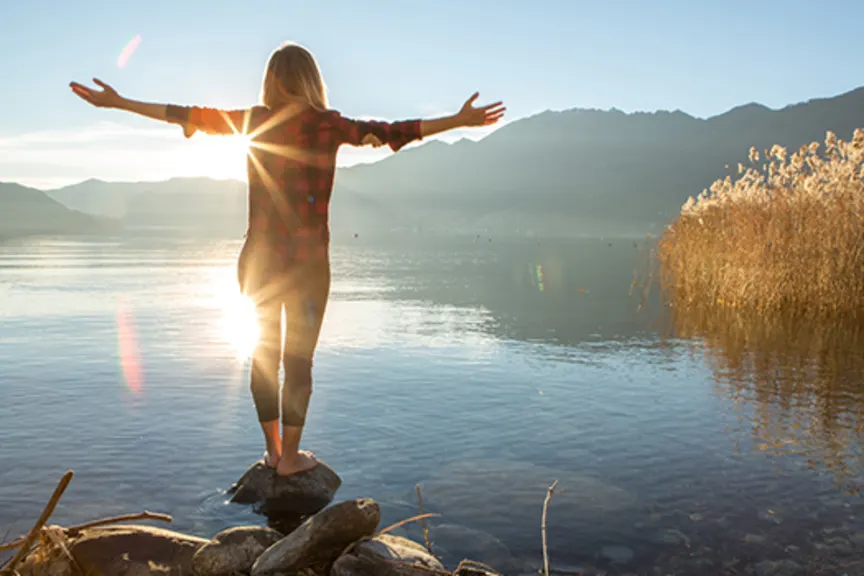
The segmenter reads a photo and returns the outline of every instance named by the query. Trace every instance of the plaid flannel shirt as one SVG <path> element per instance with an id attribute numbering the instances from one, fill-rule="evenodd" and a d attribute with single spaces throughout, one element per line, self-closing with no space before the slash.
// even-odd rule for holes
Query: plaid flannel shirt
<path id="1" fill-rule="evenodd" d="M 167 112 L 168 121 L 181 125 L 187 138 L 199 130 L 209 134 L 244 134 L 250 139 L 247 161 L 248 185 L 248 210 L 247 241 L 264 242 L 284 265 L 327 258 L 329 245 L 329 205 L 333 185 L 338 148 L 343 144 L 359 146 L 367 135 L 373 135 L 395 151 L 422 137 L 419 120 L 395 122 L 351 120 L 332 110 L 321 111 L 307 106 L 291 105 L 275 110 L 259 106 L 250 109 L 225 111 L 209 108 L 168 105 Z"/>

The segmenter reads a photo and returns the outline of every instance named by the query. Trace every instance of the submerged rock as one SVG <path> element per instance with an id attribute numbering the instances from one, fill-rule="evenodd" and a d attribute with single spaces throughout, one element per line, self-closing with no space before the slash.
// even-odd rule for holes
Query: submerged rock
<path id="1" fill-rule="evenodd" d="M 434 550 L 444 561 L 455 565 L 464 558 L 468 558 L 506 572 L 513 572 L 520 568 L 515 561 L 506 545 L 493 535 L 484 531 L 460 525 L 448 523 L 432 524 L 429 528 L 430 537 Z"/>
<path id="2" fill-rule="evenodd" d="M 532 526 L 538 523 L 537 512 L 550 485 L 557 479 L 561 490 L 554 495 L 549 507 L 550 529 L 554 531 L 558 519 L 572 518 L 601 519 L 607 515 L 632 507 L 637 501 L 635 495 L 610 483 L 607 479 L 515 461 L 473 460 L 441 467 L 433 477 L 421 482 L 424 505 L 428 511 L 442 511 L 450 522 L 465 525 L 475 525 L 503 540 L 520 538 L 525 526 Z"/>
<path id="3" fill-rule="evenodd" d="M 788 559 L 775 561 L 771 560 L 767 560 L 757 563 L 754 568 L 758 576 L 792 576 L 803 573 L 802 566 L 793 561 Z"/>
<path id="4" fill-rule="evenodd" d="M 341 478 L 328 466 L 322 462 L 310 470 L 286 477 L 279 477 L 274 470 L 266 465 L 262 459 L 254 463 L 232 487 L 228 492 L 231 496 L 231 503 L 251 504 L 257 512 L 272 518 L 301 517 L 317 513 L 330 503 L 341 484 Z"/>
<path id="5" fill-rule="evenodd" d="M 127 576 L 148 576 L 155 573 L 164 576 L 187 576 L 192 573 L 192 557 L 208 540 L 149 526 L 124 525 L 88 529 L 71 544 L 70 551 L 84 574 Z"/>
<path id="6" fill-rule="evenodd" d="M 278 532 L 269 528 L 254 526 L 241 526 L 224 530 L 215 536 L 195 553 L 192 559 L 192 565 L 194 576 L 225 576 L 240 573 L 248 574 L 257 558 L 268 548 L 280 540 L 283 536 Z"/>
<path id="7" fill-rule="evenodd" d="M 600 556 L 614 564 L 625 564 L 632 560 L 634 554 L 632 550 L 626 546 L 616 545 L 609 545 L 603 547 L 600 551 Z"/>
<path id="8" fill-rule="evenodd" d="M 331 569 L 330 576 L 429 576 L 432 571 L 446 572 L 446 568 L 433 556 L 429 554 L 423 546 L 405 538 L 384 534 L 359 543 L 336 560 Z"/>
<path id="9" fill-rule="evenodd" d="M 371 536 L 377 528 L 380 518 L 380 510 L 378 505 L 373 499 L 357 499 L 338 503 L 328 507 L 310 517 L 294 531 L 264 551 L 254 564 L 251 572 L 253 576 L 274 576 L 280 574 L 293 574 L 305 568 L 311 568 L 321 573 L 326 573 L 329 567 L 349 545 L 365 537 Z"/>

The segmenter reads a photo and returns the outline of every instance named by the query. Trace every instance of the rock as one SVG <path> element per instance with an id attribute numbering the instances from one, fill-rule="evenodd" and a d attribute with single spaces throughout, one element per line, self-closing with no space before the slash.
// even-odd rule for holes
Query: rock
<path id="1" fill-rule="evenodd" d="M 543 496 L 554 479 L 559 479 L 560 492 L 556 493 L 550 505 L 550 530 L 555 531 L 556 518 L 581 518 L 588 522 L 599 521 L 611 514 L 631 508 L 638 502 L 635 495 L 612 484 L 608 479 L 580 474 L 565 470 L 538 466 L 527 462 L 471 459 L 439 468 L 431 478 L 421 482 L 425 510 L 445 512 L 448 521 L 458 524 L 472 525 L 478 522 L 478 514 L 482 515 L 482 528 L 505 541 L 514 540 L 524 537 L 524 526 L 534 526 L 537 522 L 537 493 Z M 416 495 L 406 494 L 407 500 Z"/>
<path id="2" fill-rule="evenodd" d="M 70 548 L 71 553 L 85 574 L 121 576 L 146 576 L 158 574 L 162 576 L 187 576 L 192 573 L 192 558 L 199 548 L 207 544 L 207 540 L 167 530 L 146 526 L 124 525 L 88 529 L 74 541 Z"/>
<path id="3" fill-rule="evenodd" d="M 787 559 L 777 561 L 767 560 L 758 563 L 754 566 L 757 576 L 794 576 L 803 572 L 803 568 L 797 562 Z"/>
<path id="4" fill-rule="evenodd" d="M 268 548 L 280 540 L 283 536 L 278 532 L 269 528 L 256 526 L 240 526 L 221 531 L 195 553 L 192 559 L 193 573 L 197 576 L 226 576 L 238 573 L 249 573 L 256 559 Z"/>
<path id="5" fill-rule="evenodd" d="M 447 562 L 455 566 L 460 561 L 465 558 L 470 558 L 475 561 L 509 572 L 513 572 L 517 569 L 515 561 L 506 545 L 493 535 L 483 531 L 456 524 L 443 523 L 431 525 L 429 531 L 434 551 Z"/>
<path id="6" fill-rule="evenodd" d="M 864 547 L 864 531 L 860 531 L 851 535 L 849 538 L 855 545 Z"/>
<path id="7" fill-rule="evenodd" d="M 343 502 L 327 507 L 309 518 L 295 530 L 263 552 L 253 565 L 252 576 L 264 576 L 282 574 L 292 574 L 306 568 L 312 568 L 322 574 L 327 573 L 329 567 L 349 545 L 365 537 L 371 536 L 377 528 L 380 518 L 380 510 L 378 505 L 373 499 L 356 499 Z"/>
<path id="8" fill-rule="evenodd" d="M 359 543 L 336 560 L 331 569 L 330 576 L 430 576 L 430 570 L 446 572 L 446 568 L 433 556 L 429 554 L 423 546 L 405 538 L 385 534 Z"/>
<path id="9" fill-rule="evenodd" d="M 774 523 L 775 524 L 781 524 L 781 521 L 775 514 L 772 510 L 766 510 L 764 511 L 760 511 L 757 516 L 761 520 Z"/>
<path id="10" fill-rule="evenodd" d="M 231 502 L 241 504 L 251 504 L 257 512 L 271 518 L 288 517 L 301 517 L 317 513 L 330 503 L 341 484 L 341 478 L 328 466 L 322 462 L 311 470 L 287 477 L 279 477 L 272 468 L 267 467 L 262 459 L 252 465 L 232 487 L 228 492 L 231 496 Z"/>
<path id="11" fill-rule="evenodd" d="M 634 554 L 630 548 L 618 545 L 612 545 L 608 546 L 604 546 L 600 551 L 600 555 L 614 564 L 625 564 L 633 558 Z"/>
<path id="12" fill-rule="evenodd" d="M 758 545 L 765 544 L 766 540 L 765 536 L 754 534 L 745 534 L 744 541 L 749 544 L 754 544 Z"/>

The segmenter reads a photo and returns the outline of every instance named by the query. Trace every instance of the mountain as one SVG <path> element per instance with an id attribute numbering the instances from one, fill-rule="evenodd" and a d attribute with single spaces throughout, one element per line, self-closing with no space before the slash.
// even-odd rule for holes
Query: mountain
<path id="1" fill-rule="evenodd" d="M 118 223 L 109 219 L 82 213 L 68 208 L 39 190 L 28 188 L 17 184 L 0 182 L 0 238 L 5 238 L 32 235 L 41 235 L 94 234 L 116 232 L 119 228 Z"/>
<path id="2" fill-rule="evenodd" d="M 498 232 L 515 229 L 564 233 L 568 228 L 589 233 L 636 232 L 660 226 L 674 216 L 688 197 L 709 186 L 717 178 L 736 173 L 737 162 L 746 162 L 750 145 L 763 149 L 777 143 L 795 149 L 814 140 L 823 142 L 827 129 L 848 140 L 856 127 L 864 127 L 864 87 L 837 97 L 810 101 L 775 110 L 750 103 L 709 119 L 698 119 L 679 111 L 626 114 L 620 111 L 576 110 L 543 113 L 511 123 L 478 142 L 462 141 L 445 148 L 437 145 L 434 154 L 425 155 L 422 147 L 395 155 L 379 163 L 346 169 L 337 181 L 342 188 L 372 196 L 405 216 L 408 224 L 458 228 L 497 220 Z"/>
<path id="3" fill-rule="evenodd" d="M 400 231 L 503 235 L 640 235 L 661 228 L 690 196 L 698 193 L 718 178 L 734 173 L 738 162 L 746 162 L 750 145 L 762 149 L 778 144 L 796 149 L 802 144 L 824 140 L 827 129 L 848 140 L 855 128 L 864 127 L 864 87 L 832 98 L 816 99 L 775 110 L 752 102 L 707 119 L 696 118 L 680 111 L 627 114 L 618 110 L 577 109 L 546 112 L 508 124 L 480 141 L 462 140 L 449 145 L 435 140 L 395 154 L 380 162 L 338 169 L 332 207 L 333 235 Z M 89 181 L 48 194 L 72 208 L 143 224 L 159 222 L 242 230 L 245 213 L 244 187 L 240 182 L 199 179 L 174 179 L 167 182 L 122 184 Z"/>

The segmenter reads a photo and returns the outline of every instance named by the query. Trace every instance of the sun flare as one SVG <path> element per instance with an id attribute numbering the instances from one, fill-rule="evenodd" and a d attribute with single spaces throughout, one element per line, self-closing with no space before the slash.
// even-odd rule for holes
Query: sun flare
<path id="1" fill-rule="evenodd" d="M 239 134 L 225 137 L 216 137 L 200 138 L 191 146 L 187 157 L 183 158 L 184 167 L 192 173 L 205 175 L 217 179 L 229 179 L 246 180 L 246 159 L 250 146 L 250 140 L 247 136 Z"/>
<path id="2" fill-rule="evenodd" d="M 247 297 L 240 292 L 235 278 L 233 267 L 226 268 L 220 268 L 214 279 L 213 286 L 213 302 L 219 313 L 218 326 L 219 338 L 232 348 L 238 360 L 245 360 L 251 357 L 259 338 L 260 329 L 254 303 Z"/>

